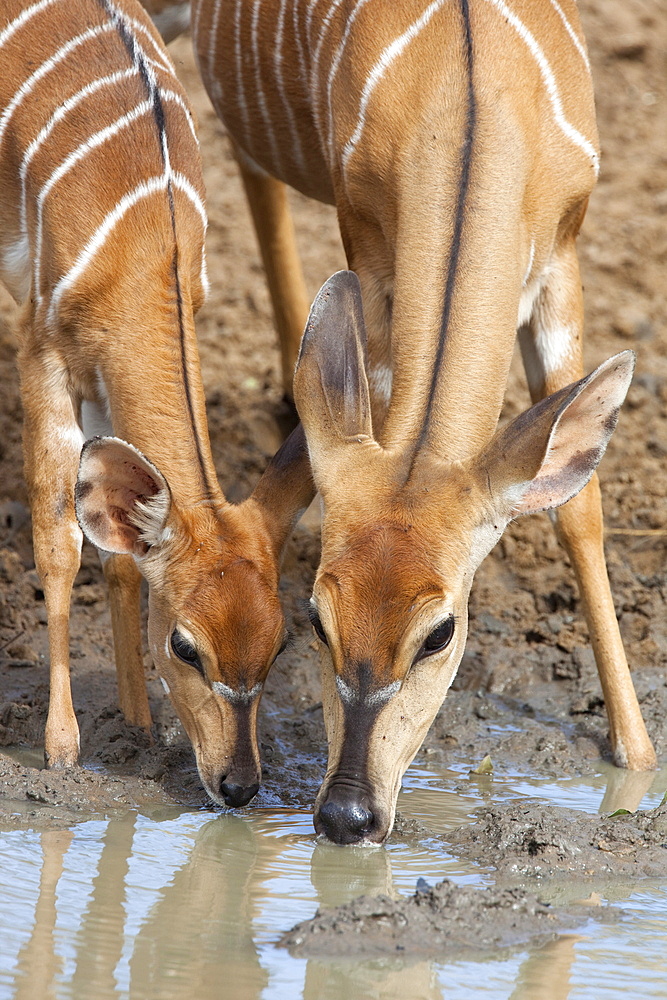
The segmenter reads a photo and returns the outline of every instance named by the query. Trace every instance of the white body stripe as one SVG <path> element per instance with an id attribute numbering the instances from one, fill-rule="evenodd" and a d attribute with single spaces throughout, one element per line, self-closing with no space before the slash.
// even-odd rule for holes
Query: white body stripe
<path id="1" fill-rule="evenodd" d="M 222 0 L 215 0 L 213 8 L 210 31 L 208 51 L 207 55 L 208 61 L 208 78 L 209 84 L 213 89 L 216 98 L 219 102 L 222 96 L 222 92 L 220 82 L 216 72 L 217 39 L 219 24 L 220 11 Z"/>
<path id="2" fill-rule="evenodd" d="M 119 71 L 94 81 L 82 88 L 59 106 L 27 149 L 23 158 L 19 172 L 21 187 L 21 228 L 24 232 L 26 228 L 26 178 L 31 161 L 41 146 L 51 133 L 53 129 L 66 115 L 86 98 L 106 86 L 110 86 L 123 79 L 137 74 L 138 70 L 134 66 L 122 71 Z"/>
<path id="3" fill-rule="evenodd" d="M 0 118 L 0 142 L 2 142 L 3 135 L 14 112 L 28 94 L 39 81 L 50 72 L 75 49 L 92 39 L 115 29 L 114 25 L 109 23 L 88 29 L 66 43 L 51 57 L 43 63 L 23 83 L 10 102 Z"/>
<path id="4" fill-rule="evenodd" d="M 12 35 L 24 25 L 28 21 L 43 10 L 63 0 L 38 0 L 40 1 L 25 9 L 11 22 L 0 32 L 0 48 L 10 39 Z"/>
<path id="5" fill-rule="evenodd" d="M 555 78 L 548 61 L 533 35 L 523 23 L 511 10 L 503 0 L 484 0 L 493 6 L 506 20 L 523 40 L 531 53 L 537 64 L 552 106 L 553 113 L 556 123 L 563 133 L 589 157 L 596 175 L 599 170 L 599 158 L 597 152 L 591 142 L 587 139 L 566 119 Z"/>
<path id="6" fill-rule="evenodd" d="M 373 92 L 391 64 L 400 56 L 405 49 L 420 33 L 429 22 L 433 16 L 444 4 L 447 0 L 433 0 L 419 18 L 414 22 L 402 34 L 383 50 L 378 60 L 371 70 L 361 96 L 358 114 L 357 124 L 342 153 L 342 167 L 345 172 L 350 158 L 354 151 L 364 130 L 367 110 Z"/>
<path id="7" fill-rule="evenodd" d="M 54 171 L 41 189 L 37 199 L 37 216 L 35 241 L 34 288 L 37 304 L 41 302 L 40 282 L 41 278 L 41 262 L 44 201 L 54 186 L 78 163 L 85 158 L 88 153 L 97 148 L 141 117 L 152 111 L 153 104 L 150 98 L 139 105 L 110 125 L 93 134 L 71 153 Z"/>
<path id="8" fill-rule="evenodd" d="M 189 181 L 180 173 L 166 172 L 142 182 L 134 189 L 126 194 L 105 218 L 81 252 L 72 268 L 60 279 L 54 288 L 48 315 L 50 323 L 54 324 L 58 307 L 64 292 L 76 282 L 102 247 L 118 223 L 132 207 L 142 200 L 159 191 L 167 191 L 170 183 L 177 189 L 182 191 L 194 205 L 205 228 L 206 216 L 201 199 Z M 202 284 L 207 291 L 208 285 L 205 269 L 205 259 L 202 257 Z"/>
<path id="9" fill-rule="evenodd" d="M 335 158 L 335 142 L 332 101 L 332 91 L 335 80 L 353 25 L 358 15 L 369 0 L 359 0 L 348 18 L 343 35 L 331 65 L 327 81 L 327 106 L 329 118 L 329 130 L 328 143 L 330 154 L 330 166 L 332 166 Z"/>
<path id="10" fill-rule="evenodd" d="M 590 71 L 590 66 L 587 54 L 584 46 L 572 27 L 560 5 L 557 0 L 550 0 L 552 6 L 561 19 L 564 26 L 589 71 Z"/>
<path id="11" fill-rule="evenodd" d="M 280 4 L 276 32 L 276 40 L 274 52 L 274 70 L 277 89 L 286 115 L 290 133 L 291 145 L 291 152 L 300 170 L 304 172 L 305 166 L 302 144 L 297 126 L 293 109 L 287 98 L 283 74 L 283 59 L 284 29 L 287 0 L 280 0 Z"/>
<path id="12" fill-rule="evenodd" d="M 236 82 L 236 96 L 240 114 L 243 123 L 244 133 L 244 138 L 248 138 L 248 111 L 245 96 L 245 91 L 243 79 L 243 54 L 241 40 L 241 17 L 243 9 L 243 0 L 237 0 L 236 4 L 234 30 L 235 34 Z"/>
<path id="13" fill-rule="evenodd" d="M 262 85 L 260 63 L 258 28 L 262 0 L 254 0 L 251 23 L 251 42 L 252 52 L 255 63 L 255 70 L 254 77 L 256 97 L 265 130 L 271 150 L 273 163 L 280 164 L 280 156 L 272 123 Z"/>

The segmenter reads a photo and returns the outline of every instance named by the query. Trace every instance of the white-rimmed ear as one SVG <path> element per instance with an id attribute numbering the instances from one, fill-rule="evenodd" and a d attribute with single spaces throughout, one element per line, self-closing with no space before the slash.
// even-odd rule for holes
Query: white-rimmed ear
<path id="1" fill-rule="evenodd" d="M 352 271 L 339 271 L 322 286 L 313 303 L 303 337 L 294 378 L 294 398 L 306 435 L 315 480 L 320 490 L 324 471 L 329 476 L 341 453 L 351 445 L 373 442 L 370 396 L 366 370 L 366 336 L 359 281 Z"/>
<path id="2" fill-rule="evenodd" d="M 144 556 L 150 547 L 164 540 L 164 532 L 171 505 L 171 498 L 168 484 L 158 469 L 132 445 L 113 437 L 99 437 L 89 440 L 83 447 L 75 490 L 75 508 L 80 527 L 88 539 L 99 548 L 109 552 Z"/>
<path id="3" fill-rule="evenodd" d="M 497 433 L 479 457 L 479 466 L 492 493 L 506 516 L 514 517 L 560 506 L 570 500 L 587 484 L 603 455 L 617 422 L 619 410 L 631 382 L 635 359 L 633 352 L 625 351 L 611 358 L 586 377 L 546 398 L 514 419 L 509 425 Z"/>

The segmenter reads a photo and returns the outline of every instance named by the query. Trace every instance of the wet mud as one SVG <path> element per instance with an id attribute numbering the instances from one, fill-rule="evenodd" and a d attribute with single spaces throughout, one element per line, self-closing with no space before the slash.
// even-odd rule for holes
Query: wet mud
<path id="1" fill-rule="evenodd" d="M 551 907 L 523 889 L 477 889 L 457 885 L 445 880 L 431 887 L 423 881 L 411 897 L 396 900 L 386 896 L 360 897 L 348 904 L 331 910 L 318 911 L 313 918 L 299 924 L 281 938 L 279 944 L 295 956 L 346 957 L 361 953 L 366 956 L 401 955 L 475 956 L 485 952 L 498 952 L 532 943 L 545 942 L 560 932 L 580 928 L 587 919 L 581 910 Z M 613 910 L 605 911 L 605 919 L 614 919 Z"/>
<path id="2" fill-rule="evenodd" d="M 600 471 L 607 528 L 606 547 L 616 607 L 644 717 L 659 755 L 664 759 L 667 721 L 667 313 L 667 83 L 664 72 L 667 29 L 659 0 L 580 0 L 596 85 L 603 168 L 579 242 L 586 306 L 587 368 L 629 346 L 637 352 L 637 374 Z M 490 753 L 496 774 L 560 777 L 588 773 L 609 756 L 607 720 L 573 574 L 546 514 L 514 522 L 478 572 L 471 599 L 470 638 L 458 675 L 416 761 L 472 770 Z M 172 43 L 171 51 L 198 114 L 208 196 L 210 298 L 197 320 L 214 458 L 223 489 L 233 502 L 245 498 L 280 442 L 285 418 L 278 356 L 268 295 L 230 147 L 198 80 L 187 37 Z M 122 807 L 171 802 L 193 807 L 207 805 L 188 743 L 145 650 L 146 674 L 154 725 L 150 735 L 126 724 L 118 710 L 105 585 L 96 552 L 86 545 L 72 600 L 72 679 L 74 703 L 81 731 L 82 768 L 67 774 L 38 770 L 36 758 L 0 759 L 0 825 L 59 826 Z M 40 751 L 48 704 L 48 658 L 44 596 L 34 569 L 26 492 L 21 469 L 21 411 L 15 364 L 15 307 L 0 289 L 0 748 Z M 586 817 L 537 802 L 491 807 L 442 846 L 508 878 L 549 873 L 666 874 L 665 807 L 648 816 Z M 319 518 L 316 504 L 298 525 L 286 552 L 281 590 L 294 640 L 271 671 L 259 715 L 263 786 L 253 805 L 311 807 L 324 772 L 326 749 L 316 648 L 301 602 L 308 597 L 319 554 Z M 310 295 L 344 260 L 333 210 L 294 195 L 292 201 Z M 530 404 L 518 356 L 512 365 L 503 420 Z M 411 835 L 437 838 L 414 823 Z M 439 901 L 455 890 L 446 886 L 433 892 Z M 393 836 L 409 835 L 410 816 Z M 407 904 L 426 914 L 424 899 Z"/>

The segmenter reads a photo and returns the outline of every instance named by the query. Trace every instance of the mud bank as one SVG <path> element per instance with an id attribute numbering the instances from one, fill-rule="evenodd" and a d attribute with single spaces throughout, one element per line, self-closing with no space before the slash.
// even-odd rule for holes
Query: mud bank
<path id="1" fill-rule="evenodd" d="M 588 916 L 581 908 L 556 908 L 543 903 L 534 895 L 521 889 L 479 889 L 457 886 L 446 880 L 431 888 L 423 880 L 412 897 L 395 899 L 385 896 L 357 898 L 347 905 L 330 910 L 318 911 L 312 919 L 299 924 L 280 939 L 280 946 L 288 948 L 292 955 L 328 957 L 399 955 L 473 956 L 547 941 L 558 933 L 580 927 L 587 922 Z M 613 911 L 605 909 L 605 920 L 615 919 Z"/>

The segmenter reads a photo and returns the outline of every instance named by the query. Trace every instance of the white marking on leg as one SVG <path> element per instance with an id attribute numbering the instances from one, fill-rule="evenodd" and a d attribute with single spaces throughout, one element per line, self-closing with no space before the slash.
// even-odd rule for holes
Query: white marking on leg
<path id="1" fill-rule="evenodd" d="M 69 425 L 69 424 L 57 428 L 55 434 L 58 441 L 73 451 L 78 457 L 83 446 L 85 438 L 81 428 L 75 424 Z"/>
<path id="2" fill-rule="evenodd" d="M 566 137 L 589 157 L 596 175 L 599 171 L 599 159 L 598 154 L 591 142 L 587 139 L 566 119 L 559 92 L 554 75 L 544 53 L 531 33 L 523 23 L 502 0 L 485 0 L 499 12 L 514 29 L 527 46 L 537 64 L 551 104 L 555 122 Z"/>
<path id="3" fill-rule="evenodd" d="M 590 71 L 590 63 L 584 46 L 572 27 L 561 7 L 557 0 L 550 0 L 552 6 L 561 19 L 566 30 L 573 42 L 585 64 L 586 68 Z"/>
<path id="4" fill-rule="evenodd" d="M 561 370 L 564 364 L 572 358 L 577 340 L 577 324 L 565 324 L 547 329 L 538 328 L 534 337 L 535 350 L 543 366 L 545 376 L 553 374 Z"/>
<path id="5" fill-rule="evenodd" d="M 544 282 L 544 275 L 540 275 L 524 287 L 521 295 L 518 309 L 517 328 L 521 327 L 528 323 L 532 315 L 535 304 Z"/>
<path id="6" fill-rule="evenodd" d="M 214 692 L 232 704 L 249 704 L 261 693 L 263 685 L 260 683 L 256 684 L 252 689 L 246 690 L 245 688 L 235 689 L 219 681 L 215 681 L 210 684 Z"/>
<path id="7" fill-rule="evenodd" d="M 6 279 L 18 301 L 23 301 L 29 293 L 31 276 L 31 253 L 29 241 L 27 234 L 23 233 L 3 251 L 3 267 Z"/>
<path id="8" fill-rule="evenodd" d="M 369 0 L 359 0 L 356 5 L 348 16 L 345 30 L 331 65 L 327 82 L 327 106 L 329 118 L 329 130 L 328 143 L 330 154 L 330 165 L 333 165 L 335 152 L 332 95 L 333 85 L 354 23 L 358 15 Z"/>
<path id="9" fill-rule="evenodd" d="M 277 23 L 274 53 L 274 72 L 276 84 L 285 112 L 290 134 L 290 150 L 300 171 L 305 171 L 305 165 L 301 140 L 295 118 L 294 112 L 288 99 L 285 87 L 283 72 L 283 59 L 284 29 L 287 0 L 280 0 L 280 5 Z"/>
<path id="10" fill-rule="evenodd" d="M 350 158 L 354 152 L 364 130 L 368 106 L 373 92 L 391 65 L 428 24 L 434 15 L 444 4 L 447 0 L 433 0 L 419 18 L 410 25 L 402 34 L 383 50 L 380 57 L 371 70 L 361 95 L 356 126 L 342 153 L 342 167 L 345 172 Z"/>
<path id="11" fill-rule="evenodd" d="M 23 83 L 16 92 L 0 117 L 0 143 L 10 119 L 16 109 L 39 81 L 49 73 L 73 51 L 90 40 L 114 30 L 114 24 L 103 24 L 89 29 L 71 39 L 60 48 L 48 59 L 43 62 Z"/>
<path id="12" fill-rule="evenodd" d="M 527 284 L 530 277 L 533 265 L 535 253 L 535 242 L 534 238 L 531 242 L 529 254 L 529 258 L 524 277 L 522 285 L 525 288 Z"/>
<path id="13" fill-rule="evenodd" d="M 391 368 L 385 365 L 378 365 L 370 369 L 369 378 L 372 394 L 384 402 L 388 403 L 391 399 L 393 379 L 393 373 Z"/>
<path id="14" fill-rule="evenodd" d="M 104 410 L 96 401 L 88 400 L 84 400 L 81 404 L 81 423 L 85 440 L 98 436 L 113 436 L 113 427 Z"/>

